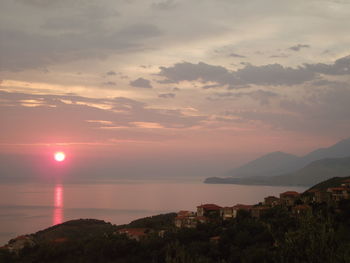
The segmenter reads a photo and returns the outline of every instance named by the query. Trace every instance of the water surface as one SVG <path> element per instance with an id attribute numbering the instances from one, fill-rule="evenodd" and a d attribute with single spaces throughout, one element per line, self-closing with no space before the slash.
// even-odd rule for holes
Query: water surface
<path id="1" fill-rule="evenodd" d="M 196 206 L 205 203 L 215 203 L 222 206 L 231 206 L 238 203 L 247 204 L 253 204 L 263 201 L 264 196 L 275 195 L 288 190 L 302 191 L 306 188 L 297 187 L 258 186 L 205 184 L 198 180 L 187 182 L 144 182 L 139 181 L 92 184 L 27 184 L 4 184 L 0 185 L 1 198 L 0 203 L 0 246 L 10 239 L 19 235 L 31 233 L 68 220 L 82 218 L 92 218 L 101 219 L 116 224 L 123 224 L 135 219 L 156 214 L 170 212 L 176 212 L 180 210 L 196 210 Z"/>

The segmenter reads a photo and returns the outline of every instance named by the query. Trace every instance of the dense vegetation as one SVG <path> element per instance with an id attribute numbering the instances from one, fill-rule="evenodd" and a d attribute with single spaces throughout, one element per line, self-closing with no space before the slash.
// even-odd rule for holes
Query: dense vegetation
<path id="1" fill-rule="evenodd" d="M 148 237 L 138 242 L 119 234 L 115 234 L 116 227 L 102 221 L 93 221 L 79 220 L 65 223 L 35 234 L 38 241 L 36 246 L 24 249 L 17 255 L 1 251 L 0 262 L 123 262 L 127 263 L 140 262 L 164 262 L 168 263 L 193 262 L 272 262 L 293 263 L 350 262 L 350 200 L 339 202 L 339 207 L 336 211 L 324 204 L 313 206 L 313 213 L 302 217 L 294 217 L 286 208 L 278 207 L 272 208 L 259 219 L 254 219 L 246 212 L 240 211 L 237 218 L 229 221 L 198 225 L 196 229 L 174 229 L 173 224 L 174 214 L 161 215 L 132 222 L 128 227 L 151 227 L 155 225 L 163 225 L 162 229 L 168 229 L 163 237 L 158 236 L 158 231 L 151 232 Z M 62 242 L 53 241 L 59 236 L 70 237 Z"/>

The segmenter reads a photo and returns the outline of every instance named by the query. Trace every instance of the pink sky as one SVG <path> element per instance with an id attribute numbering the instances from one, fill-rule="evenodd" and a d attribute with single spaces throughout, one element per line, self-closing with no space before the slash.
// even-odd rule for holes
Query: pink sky
<path id="1" fill-rule="evenodd" d="M 274 0 L 260 1 L 186 1 L 121 1 L 117 3 L 111 0 L 78 2 L 70 1 L 19 0 L 2 2 L 0 14 L 0 123 L 0 156 L 30 156 L 39 162 L 59 150 L 67 152 L 67 165 L 73 171 L 82 171 L 87 160 L 88 166 L 107 166 L 109 173 L 115 169 L 116 176 L 122 174 L 139 175 L 145 174 L 217 175 L 268 152 L 281 151 L 301 155 L 320 147 L 326 147 L 349 136 L 350 124 L 350 49 L 350 38 L 348 34 L 350 9 L 345 1 L 288 1 L 283 3 Z"/>

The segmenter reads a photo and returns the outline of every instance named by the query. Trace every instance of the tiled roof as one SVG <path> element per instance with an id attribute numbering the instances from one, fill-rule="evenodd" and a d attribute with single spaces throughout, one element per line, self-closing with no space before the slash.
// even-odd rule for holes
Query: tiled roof
<path id="1" fill-rule="evenodd" d="M 298 196 L 301 195 L 297 192 L 293 191 L 289 191 L 279 194 L 282 196 L 286 196 L 290 195 L 294 196 Z"/>
<path id="2" fill-rule="evenodd" d="M 348 190 L 346 188 L 342 187 L 332 187 L 334 188 L 329 188 L 326 190 L 337 191 L 341 191 Z"/>
<path id="3" fill-rule="evenodd" d="M 202 208 L 206 210 L 219 210 L 223 207 L 221 207 L 215 204 L 205 204 L 203 205 L 197 206 L 197 208 Z"/>
<path id="4" fill-rule="evenodd" d="M 240 209 L 243 210 L 248 210 L 252 208 L 252 205 L 236 204 L 238 205 L 233 206 L 233 209 L 240 210 Z"/>

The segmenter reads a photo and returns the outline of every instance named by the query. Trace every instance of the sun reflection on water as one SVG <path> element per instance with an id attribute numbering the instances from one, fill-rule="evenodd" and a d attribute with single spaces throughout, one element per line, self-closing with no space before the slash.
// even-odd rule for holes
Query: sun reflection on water
<path id="1" fill-rule="evenodd" d="M 63 187 L 61 184 L 57 184 L 55 187 L 54 192 L 54 204 L 53 221 L 53 225 L 61 224 L 63 221 Z"/>

